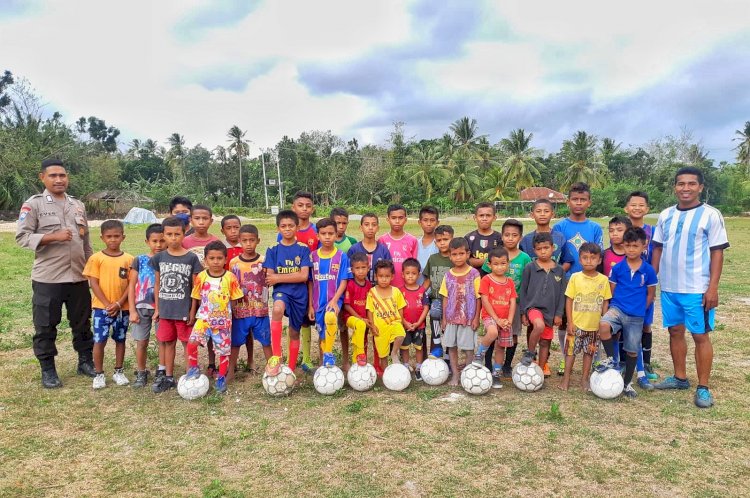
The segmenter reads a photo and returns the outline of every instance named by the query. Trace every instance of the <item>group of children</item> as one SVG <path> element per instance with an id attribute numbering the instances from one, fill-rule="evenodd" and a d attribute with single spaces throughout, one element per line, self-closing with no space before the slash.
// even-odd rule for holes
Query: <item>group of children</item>
<path id="1" fill-rule="evenodd" d="M 551 227 L 555 206 L 544 198 L 534 203 L 531 213 L 537 227 L 525 236 L 520 221 L 509 219 L 495 232 L 496 211 L 493 203 L 478 203 L 474 215 L 478 229 L 458 238 L 451 226 L 439 224 L 439 212 L 432 206 L 419 210 L 420 239 L 406 232 L 407 210 L 397 203 L 387 208 L 389 231 L 378 238 L 379 217 L 369 212 L 360 217 L 361 242 L 347 235 L 349 213 L 339 207 L 313 225 L 313 195 L 298 191 L 290 209 L 276 215 L 278 238 L 261 256 L 259 229 L 230 214 L 220 221 L 224 242 L 208 233 L 214 215 L 209 207 L 176 197 L 170 205 L 170 217 L 146 229 L 148 252 L 134 258 L 119 249 L 125 237 L 122 223 L 110 220 L 101 225 L 101 237 L 107 248 L 90 258 L 85 270 L 93 292 L 95 389 L 104 387 L 103 352 L 110 333 L 116 344 L 114 383 L 125 385 L 129 382 L 123 371 L 124 343 L 129 321 L 136 341 L 137 372 L 134 387 L 147 385 L 146 353 L 152 325 L 159 343 L 159 363 L 152 389 L 159 393 L 175 387 L 174 372 L 177 340 L 183 343 L 188 377 L 199 376 L 198 345 L 208 347 L 208 375 L 216 377 L 216 389 L 222 393 L 236 370 L 241 346 L 247 346 L 247 367 L 254 371 L 253 340 L 262 345 L 268 375 L 276 375 L 282 363 L 283 318 L 288 318 L 286 363 L 294 372 L 301 349 L 303 371 L 312 371 L 311 330 L 317 330 L 321 366 L 335 365 L 334 342 L 340 336 L 343 368 L 367 364 L 369 335 L 379 376 L 391 361 L 411 366 L 411 348 L 416 354 L 413 370 L 418 381 L 426 352 L 449 361 L 452 385 L 458 385 L 460 368 L 471 362 L 491 368 L 494 388 L 509 377 L 521 329 L 526 328 L 527 348 L 520 361 L 528 366 L 535 360 L 549 377 L 549 352 L 557 328 L 563 359 L 557 373 L 564 377 L 559 388 L 567 390 L 576 354 L 584 353 L 582 386 L 585 390 L 600 342 L 606 352 L 593 368 L 624 368 L 627 397 L 636 397 L 631 381 L 637 368 L 639 386 L 649 390 L 650 334 L 656 276 L 650 265 L 651 229 L 643 220 L 648 211 L 648 194 L 633 191 L 625 205 L 626 216 L 613 218 L 609 225 L 610 247 L 604 251 L 601 226 L 585 217 L 592 198 L 587 184 L 573 184 L 568 195 L 569 216 Z"/>

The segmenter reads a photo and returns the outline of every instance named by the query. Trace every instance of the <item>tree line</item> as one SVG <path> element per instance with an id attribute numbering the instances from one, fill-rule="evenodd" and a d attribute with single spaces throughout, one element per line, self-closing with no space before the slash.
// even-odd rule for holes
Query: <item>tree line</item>
<path id="1" fill-rule="evenodd" d="M 594 187 L 593 215 L 610 215 L 632 189 L 649 191 L 654 209 L 670 204 L 672 174 L 684 165 L 700 167 L 706 175 L 705 199 L 730 214 L 750 210 L 750 120 L 728 140 L 733 143 L 737 160 L 716 164 L 690 132 L 683 130 L 679 135 L 660 137 L 640 145 L 625 145 L 610 137 L 599 137 L 586 131 L 577 131 L 555 152 L 544 151 L 534 146 L 534 135 L 519 127 L 494 143 L 473 118 L 463 117 L 451 123 L 441 137 L 418 140 L 408 135 L 405 123 L 395 123 L 385 144 L 360 144 L 354 137 L 348 141 L 328 131 L 308 131 L 295 138 L 286 136 L 260 156 L 251 158 L 248 133 L 235 124 L 228 129 L 225 143 L 209 147 L 199 144 L 189 148 L 183 135 L 176 132 L 165 138 L 144 138 L 122 143 L 119 129 L 96 116 L 81 117 L 70 125 L 58 112 L 48 113 L 28 82 L 6 71 L 0 79 L 0 210 L 16 210 L 27 197 L 39 191 L 36 172 L 42 159 L 55 156 L 64 160 L 71 174 L 71 194 L 81 197 L 95 191 L 112 190 L 135 192 L 154 200 L 155 209 L 164 209 L 172 196 L 180 194 L 216 206 L 264 210 L 267 192 L 271 205 L 286 204 L 297 190 L 311 191 L 321 207 L 339 205 L 363 209 L 399 201 L 411 209 L 429 202 L 441 209 L 468 208 L 480 200 L 515 200 L 523 188 L 542 185 L 563 192 L 574 182 L 583 181 Z M 263 165 L 268 179 L 277 182 L 264 188 Z"/>

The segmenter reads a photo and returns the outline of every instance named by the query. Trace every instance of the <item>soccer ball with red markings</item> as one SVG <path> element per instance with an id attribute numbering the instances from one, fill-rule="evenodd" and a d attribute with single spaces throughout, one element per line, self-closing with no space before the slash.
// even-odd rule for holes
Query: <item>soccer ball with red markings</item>
<path id="1" fill-rule="evenodd" d="M 604 399 L 611 399 L 615 398 L 621 394 L 624 388 L 624 382 L 622 377 L 618 370 L 614 369 L 608 369 L 603 372 L 594 371 L 591 375 L 590 380 L 590 386 L 593 393 L 598 397 Z"/>
<path id="2" fill-rule="evenodd" d="M 296 376 L 287 365 L 281 365 L 278 373 L 274 376 L 270 376 L 264 372 L 262 379 L 262 385 L 267 394 L 275 397 L 288 396 L 293 390 L 296 380 Z"/>
<path id="3" fill-rule="evenodd" d="M 461 384 L 465 391 L 471 394 L 478 395 L 484 394 L 488 392 L 492 386 L 492 375 L 489 369 L 485 368 L 487 367 L 470 364 L 465 367 L 461 373 L 460 380 Z"/>
<path id="4" fill-rule="evenodd" d="M 188 379 L 186 375 L 181 376 L 178 382 L 177 389 L 178 393 L 183 399 L 190 400 L 194 400 L 205 396 L 209 390 L 210 384 L 208 377 L 202 374 L 199 377 Z"/>
<path id="5" fill-rule="evenodd" d="M 343 387 L 344 383 L 344 373 L 340 368 L 334 365 L 335 366 L 322 366 L 317 369 L 314 375 L 313 382 L 315 388 L 318 393 L 325 395 L 333 395 Z"/>
<path id="6" fill-rule="evenodd" d="M 363 366 L 355 363 L 349 370 L 347 374 L 347 382 L 354 390 L 362 392 L 366 391 L 372 388 L 376 382 L 377 376 L 375 369 L 372 365 L 368 363 Z"/>
<path id="7" fill-rule="evenodd" d="M 428 358 L 421 365 L 420 373 L 423 380 L 427 385 L 436 386 L 443 384 L 448 379 L 450 371 L 446 362 L 440 358 Z"/>
<path id="8" fill-rule="evenodd" d="M 519 362 L 513 370 L 512 375 L 512 379 L 514 384 L 519 390 L 532 392 L 541 389 L 544 383 L 544 374 L 541 368 L 536 363 L 526 366 Z"/>

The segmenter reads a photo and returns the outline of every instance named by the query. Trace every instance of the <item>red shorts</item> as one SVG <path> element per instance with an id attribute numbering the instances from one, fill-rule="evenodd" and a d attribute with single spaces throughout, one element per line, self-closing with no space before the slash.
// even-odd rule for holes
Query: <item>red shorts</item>
<path id="1" fill-rule="evenodd" d="M 537 309 L 532 308 L 527 311 L 527 318 L 532 325 L 534 321 L 539 320 L 544 321 L 543 315 L 541 311 Z M 552 340 L 554 337 L 554 333 L 553 328 L 545 324 L 545 326 L 540 338 L 546 340 Z"/>
<path id="2" fill-rule="evenodd" d="M 186 322 L 182 320 L 165 319 L 161 318 L 158 323 L 158 326 L 156 334 L 158 341 L 165 342 L 169 342 L 179 340 L 184 343 L 188 342 L 192 330 L 192 326 L 188 326 Z"/>

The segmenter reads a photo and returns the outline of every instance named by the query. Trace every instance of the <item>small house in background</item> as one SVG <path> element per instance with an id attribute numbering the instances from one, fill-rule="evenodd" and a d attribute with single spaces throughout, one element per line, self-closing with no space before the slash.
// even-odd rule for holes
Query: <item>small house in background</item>
<path id="1" fill-rule="evenodd" d="M 138 206 L 152 206 L 154 201 L 136 192 L 119 190 L 109 190 L 91 193 L 83 198 L 85 204 L 88 212 L 97 215 L 108 217 L 125 214 L 132 208 Z"/>
<path id="2" fill-rule="evenodd" d="M 509 200 L 495 201 L 496 210 L 504 215 L 517 217 L 520 216 L 526 216 L 530 212 L 534 202 L 540 199 L 547 199 L 555 205 L 567 202 L 567 196 L 564 194 L 545 187 L 530 187 L 521 191 L 517 200 Z"/>

